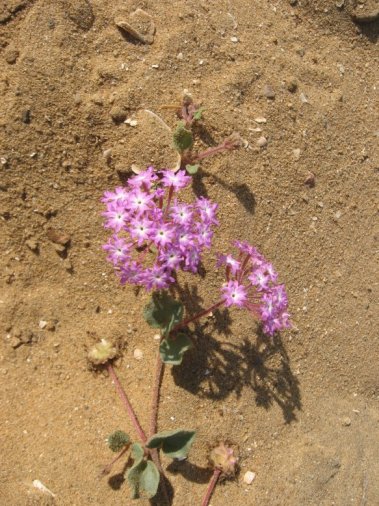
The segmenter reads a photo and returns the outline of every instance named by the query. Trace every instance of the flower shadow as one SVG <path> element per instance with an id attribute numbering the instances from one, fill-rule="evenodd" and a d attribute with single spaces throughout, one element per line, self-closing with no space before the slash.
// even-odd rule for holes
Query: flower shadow
<path id="1" fill-rule="evenodd" d="M 186 353 L 181 366 L 172 367 L 172 373 L 175 383 L 188 391 L 201 397 L 213 400 L 221 400 L 227 397 L 233 392 L 237 397 L 241 396 L 243 389 L 247 387 L 252 390 L 256 405 L 267 410 L 275 404 L 281 408 L 285 422 L 289 423 L 296 420 L 296 412 L 302 409 L 299 381 L 292 371 L 289 357 L 280 334 L 270 338 L 265 336 L 259 328 L 255 343 L 245 337 L 238 346 L 227 341 L 219 341 L 209 332 L 197 326 L 196 330 L 191 334 L 194 344 L 193 348 Z"/>

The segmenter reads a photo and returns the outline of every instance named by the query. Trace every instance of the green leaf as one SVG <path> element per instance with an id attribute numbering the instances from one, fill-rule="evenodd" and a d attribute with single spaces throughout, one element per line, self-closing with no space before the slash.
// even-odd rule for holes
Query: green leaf
<path id="1" fill-rule="evenodd" d="M 130 437 L 124 431 L 118 430 L 113 433 L 109 435 L 107 439 L 109 448 L 114 452 L 117 452 L 121 450 L 128 444 L 130 443 Z"/>
<path id="2" fill-rule="evenodd" d="M 184 353 L 193 345 L 190 339 L 185 333 L 179 333 L 173 338 L 167 338 L 163 340 L 160 345 L 160 355 L 163 363 L 174 365 L 177 365 L 181 364 Z"/>
<path id="3" fill-rule="evenodd" d="M 132 499 L 138 499 L 142 490 L 145 494 L 149 499 L 150 498 L 156 495 L 159 484 L 160 478 L 159 472 L 154 463 L 150 461 L 146 461 L 144 458 L 144 449 L 140 444 L 136 443 L 132 445 L 131 455 L 134 460 L 133 465 L 126 474 L 127 479 L 132 490 Z"/>
<path id="4" fill-rule="evenodd" d="M 160 475 L 158 470 L 154 463 L 150 461 L 148 461 L 144 470 L 140 476 L 140 488 L 144 490 L 149 498 L 154 497 L 156 495 L 158 488 L 160 479 Z"/>
<path id="5" fill-rule="evenodd" d="M 189 451 L 195 437 L 195 432 L 179 429 L 179 430 L 159 432 L 150 438 L 146 445 L 147 448 L 162 448 L 162 450 L 168 457 L 182 459 L 187 457 Z"/>
<path id="6" fill-rule="evenodd" d="M 204 108 L 200 107 L 202 108 L 200 108 L 195 112 L 193 116 L 194 120 L 201 120 L 203 111 L 204 111 Z"/>
<path id="7" fill-rule="evenodd" d="M 197 164 L 192 165 L 188 164 L 187 166 L 186 164 L 186 169 L 188 173 L 192 175 L 197 173 L 200 166 L 201 165 Z"/>
<path id="8" fill-rule="evenodd" d="M 173 142 L 175 149 L 181 152 L 192 147 L 193 143 L 193 136 L 191 131 L 186 129 L 183 122 L 179 122 L 173 134 Z"/>
<path id="9" fill-rule="evenodd" d="M 182 321 L 183 315 L 183 305 L 179 302 L 173 299 L 165 292 L 158 292 L 153 294 L 151 301 L 146 306 L 144 310 L 144 318 L 151 327 L 156 328 L 160 328 L 166 337 L 174 326 Z"/>

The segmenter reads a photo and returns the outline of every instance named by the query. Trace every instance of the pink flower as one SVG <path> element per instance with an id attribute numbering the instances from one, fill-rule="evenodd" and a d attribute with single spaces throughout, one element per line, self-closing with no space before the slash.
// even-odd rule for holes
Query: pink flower
<path id="1" fill-rule="evenodd" d="M 236 281 L 230 281 L 223 285 L 222 290 L 223 294 L 225 297 L 225 305 L 228 307 L 232 305 L 237 305 L 238 307 L 242 307 L 247 299 L 247 295 L 246 290 L 243 285 L 241 285 Z"/>
<path id="2" fill-rule="evenodd" d="M 186 175 L 186 171 L 180 170 L 176 173 L 171 170 L 163 170 L 162 173 L 163 174 L 162 181 L 163 186 L 168 187 L 173 187 L 176 191 L 189 185 L 192 178 L 190 176 Z"/>

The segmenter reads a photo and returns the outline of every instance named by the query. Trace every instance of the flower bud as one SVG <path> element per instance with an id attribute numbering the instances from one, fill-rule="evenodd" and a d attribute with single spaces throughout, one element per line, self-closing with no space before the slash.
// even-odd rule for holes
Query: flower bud
<path id="1" fill-rule="evenodd" d="M 228 447 L 222 442 L 220 445 L 212 450 L 210 457 L 211 462 L 213 463 L 214 467 L 220 469 L 224 475 L 232 475 L 235 473 L 235 469 L 237 462 L 237 457 L 233 455 L 234 452 L 232 448 Z"/>
<path id="2" fill-rule="evenodd" d="M 110 360 L 116 357 L 117 353 L 116 348 L 112 344 L 112 343 L 104 339 L 103 339 L 91 348 L 88 354 L 89 361 L 96 365 L 104 364 Z"/>

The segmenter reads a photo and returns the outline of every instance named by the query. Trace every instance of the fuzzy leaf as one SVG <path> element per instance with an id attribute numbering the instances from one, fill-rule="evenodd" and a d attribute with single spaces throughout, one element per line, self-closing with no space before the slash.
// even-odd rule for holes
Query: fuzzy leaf
<path id="1" fill-rule="evenodd" d="M 187 457 L 189 451 L 195 437 L 195 432 L 179 429 L 179 430 L 159 432 L 150 438 L 146 445 L 147 448 L 157 448 L 161 447 L 163 452 L 169 457 L 182 459 Z"/>
<path id="2" fill-rule="evenodd" d="M 204 108 L 200 107 L 202 108 L 200 108 L 195 112 L 193 116 L 194 120 L 201 120 L 203 111 L 204 111 Z"/>
<path id="3" fill-rule="evenodd" d="M 197 164 L 192 165 L 188 164 L 187 166 L 186 164 L 186 171 L 190 174 L 192 175 L 197 173 L 200 166 L 201 165 Z"/>
<path id="4" fill-rule="evenodd" d="M 164 335 L 168 335 L 173 326 L 181 322 L 183 315 L 183 305 L 179 302 L 173 299 L 165 292 L 161 292 L 159 293 L 154 293 L 150 302 L 146 306 L 144 310 L 144 318 L 151 327 L 155 328 L 159 328 L 163 331 Z"/>
<path id="5" fill-rule="evenodd" d="M 173 134 L 173 142 L 175 149 L 181 152 L 192 147 L 193 143 L 193 139 L 192 132 L 186 129 L 183 122 L 179 122 Z"/>
<path id="6" fill-rule="evenodd" d="M 108 445 L 112 452 L 117 452 L 123 449 L 126 445 L 130 443 L 130 437 L 124 431 L 118 430 L 108 436 Z"/>
<path id="7" fill-rule="evenodd" d="M 133 465 L 126 474 L 130 486 L 132 490 L 132 499 L 139 499 L 141 490 L 145 492 L 148 498 L 153 497 L 157 491 L 160 477 L 157 469 L 153 462 L 147 461 L 144 458 L 144 449 L 140 444 L 136 443 L 132 445 L 131 454 L 134 461 Z"/>
<path id="8" fill-rule="evenodd" d="M 160 475 L 158 470 L 154 463 L 150 461 L 147 461 L 146 466 L 140 477 L 140 488 L 144 490 L 149 499 L 150 498 L 156 495 L 158 488 L 160 479 Z"/>
<path id="9" fill-rule="evenodd" d="M 193 345 L 190 339 L 185 333 L 179 333 L 173 338 L 167 338 L 163 340 L 160 345 L 160 355 L 163 363 L 174 365 L 177 365 L 181 364 L 184 353 Z"/>

